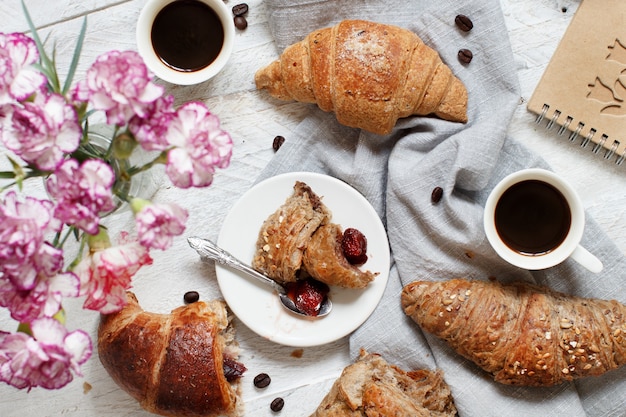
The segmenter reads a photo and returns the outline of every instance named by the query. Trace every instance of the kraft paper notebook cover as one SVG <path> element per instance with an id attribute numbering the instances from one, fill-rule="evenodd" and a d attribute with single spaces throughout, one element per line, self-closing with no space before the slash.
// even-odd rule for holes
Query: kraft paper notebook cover
<path id="1" fill-rule="evenodd" d="M 545 119 L 547 128 L 552 128 L 555 124 L 559 126 L 558 135 L 566 133 L 569 140 L 589 148 L 596 153 L 603 151 L 605 159 L 614 159 L 619 165 L 624 161 L 626 145 L 626 0 L 582 0 L 528 104 L 528 109 L 538 115 L 537 123 Z"/>

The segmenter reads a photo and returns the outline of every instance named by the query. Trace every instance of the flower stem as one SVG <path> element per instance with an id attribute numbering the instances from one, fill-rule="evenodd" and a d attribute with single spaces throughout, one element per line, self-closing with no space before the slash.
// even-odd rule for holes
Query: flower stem
<path id="1" fill-rule="evenodd" d="M 127 172 L 130 176 L 132 176 L 150 169 L 155 165 L 162 164 L 166 163 L 167 153 L 166 151 L 162 151 L 157 157 L 152 160 L 141 166 L 134 166 L 128 169 Z"/>

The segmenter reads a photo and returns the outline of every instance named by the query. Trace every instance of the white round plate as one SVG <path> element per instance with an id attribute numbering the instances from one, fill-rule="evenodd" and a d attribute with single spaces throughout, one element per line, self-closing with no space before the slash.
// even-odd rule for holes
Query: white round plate
<path id="1" fill-rule="evenodd" d="M 278 297 L 271 288 L 238 271 L 216 264 L 217 280 L 225 300 L 234 314 L 248 327 L 261 336 L 280 344 L 297 347 L 315 346 L 329 343 L 349 334 L 357 328 L 370 316 L 382 297 L 388 278 L 390 263 L 390 252 L 385 229 L 375 210 L 361 194 L 345 183 L 333 177 L 309 172 L 293 172 L 272 177 L 259 183 L 246 192 L 231 209 L 224 222 L 218 238 L 218 245 L 249 265 L 253 258 L 258 234 L 265 219 L 279 208 L 292 193 L 295 181 L 301 181 L 310 186 L 332 213 L 332 222 L 339 224 L 345 229 L 351 227 L 358 229 L 366 236 L 368 244 L 368 260 L 361 268 L 380 273 L 365 289 L 348 289 L 331 286 L 330 296 L 334 308 L 328 316 L 318 319 L 299 318 L 285 310 L 281 305 Z"/>

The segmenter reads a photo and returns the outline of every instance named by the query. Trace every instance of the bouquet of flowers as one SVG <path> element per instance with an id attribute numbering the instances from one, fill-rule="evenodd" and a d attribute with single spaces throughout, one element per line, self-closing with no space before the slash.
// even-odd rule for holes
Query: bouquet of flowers
<path id="1" fill-rule="evenodd" d="M 64 386 L 80 373 L 80 367 L 92 354 L 90 335 L 81 330 L 67 331 L 62 301 L 67 297 L 84 297 L 83 308 L 107 314 L 120 310 L 126 302 L 125 292 L 139 268 L 151 263 L 150 249 L 166 250 L 172 243 L 173 237 L 183 233 L 188 213 L 176 204 L 158 204 L 132 195 L 120 184 L 158 164 L 164 165 L 166 174 L 175 186 L 183 188 L 210 186 L 216 169 L 228 167 L 232 150 L 232 138 L 220 128 L 219 120 L 202 102 L 188 102 L 175 109 L 173 96 L 165 95 L 162 87 L 152 82 L 152 77 L 139 55 L 133 51 L 112 51 L 99 56 L 81 81 L 73 83 L 86 28 L 83 24 L 65 82 L 61 84 L 54 61 L 47 55 L 27 10 L 23 7 L 33 38 L 20 33 L 0 33 L 0 139 L 6 150 L 12 169 L 0 173 L 0 306 L 6 308 L 18 324 L 14 334 L 0 329 L 0 380 L 22 390 L 37 387 L 56 389 Z M 116 208 L 116 198 L 129 204 L 135 219 L 136 233 L 123 232 L 119 242 L 112 243 L 102 222 L 103 216 Z M 112 129 L 110 144 L 104 148 L 95 146 L 90 137 L 89 117 L 100 115 Z M 48 198 L 39 199 L 23 192 L 33 177 L 45 182 Z M 134 151 L 155 155 L 142 166 L 127 163 Z M 73 242 L 79 253 L 75 259 L 65 259 L 64 245 Z"/>

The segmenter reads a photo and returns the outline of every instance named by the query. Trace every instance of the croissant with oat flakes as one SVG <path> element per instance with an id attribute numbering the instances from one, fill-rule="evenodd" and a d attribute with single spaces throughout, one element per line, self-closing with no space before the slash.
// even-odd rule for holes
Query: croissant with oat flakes
<path id="1" fill-rule="evenodd" d="M 615 300 L 592 299 L 566 295 L 541 286 L 524 283 L 504 285 L 494 281 L 473 281 L 454 279 L 446 282 L 415 281 L 404 287 L 401 297 L 401 302 L 405 312 L 424 330 L 444 340 L 461 355 L 471 360 L 484 370 L 492 374 L 497 382 L 513 385 L 548 386 L 583 377 L 600 375 L 626 363 L 626 307 Z"/>

